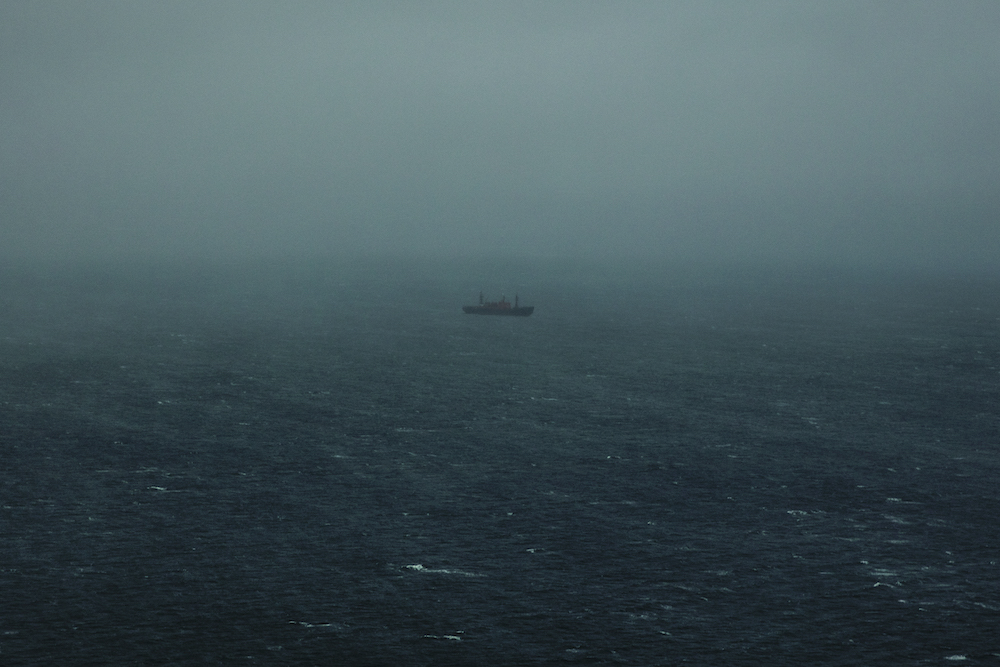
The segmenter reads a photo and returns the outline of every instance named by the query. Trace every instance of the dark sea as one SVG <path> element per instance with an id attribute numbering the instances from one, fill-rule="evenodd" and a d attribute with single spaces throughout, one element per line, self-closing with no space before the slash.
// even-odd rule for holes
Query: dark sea
<path id="1" fill-rule="evenodd" d="M 0 652 L 1 665 L 1000 665 L 1000 279 L 965 275 L 792 270 L 709 270 L 553 262 L 433 262 L 371 261 L 92 268 L 53 271 L 5 269 L 0 274 Z M 477 302 L 480 290 L 536 307 L 529 319 L 463 315 L 460 305 Z"/>

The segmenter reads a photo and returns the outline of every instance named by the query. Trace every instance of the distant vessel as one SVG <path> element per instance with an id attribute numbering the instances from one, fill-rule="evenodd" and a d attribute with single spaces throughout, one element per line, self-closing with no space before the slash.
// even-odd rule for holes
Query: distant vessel
<path id="1" fill-rule="evenodd" d="M 518 303 L 518 298 L 515 294 L 515 301 L 513 305 L 502 296 L 500 301 L 496 302 L 484 302 L 483 295 L 481 291 L 478 306 L 463 306 L 462 309 L 467 314 L 494 315 L 521 316 L 529 316 L 533 313 L 534 307 L 532 306 L 521 307 Z"/>

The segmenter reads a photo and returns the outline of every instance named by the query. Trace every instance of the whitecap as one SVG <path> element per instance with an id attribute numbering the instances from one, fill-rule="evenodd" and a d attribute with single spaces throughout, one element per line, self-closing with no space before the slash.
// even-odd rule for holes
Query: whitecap
<path id="1" fill-rule="evenodd" d="M 331 622 L 317 623 L 313 623 L 302 621 L 290 620 L 289 624 L 299 625 L 306 628 L 326 628 L 339 629 L 343 626 Z"/>
<path id="2" fill-rule="evenodd" d="M 459 570 L 440 568 L 427 568 L 420 564 L 411 564 L 404 567 L 414 571 L 435 574 L 440 574 L 455 575 L 469 577 L 482 577 L 486 575 Z"/>

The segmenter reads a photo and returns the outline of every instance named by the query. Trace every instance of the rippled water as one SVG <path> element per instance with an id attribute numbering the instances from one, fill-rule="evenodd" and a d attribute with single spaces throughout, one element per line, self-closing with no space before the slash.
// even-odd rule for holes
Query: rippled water
<path id="1" fill-rule="evenodd" d="M 994 281 L 944 277 L 664 272 L 525 263 L 508 288 L 537 309 L 530 319 L 465 316 L 459 310 L 484 288 L 481 267 L 456 263 L 433 266 L 105 270 L 54 277 L 6 274 L 0 328 L 0 660 L 5 664 L 681 664 L 995 664 L 1000 658 L 1000 492 L 1000 336 L 1000 286 Z"/>

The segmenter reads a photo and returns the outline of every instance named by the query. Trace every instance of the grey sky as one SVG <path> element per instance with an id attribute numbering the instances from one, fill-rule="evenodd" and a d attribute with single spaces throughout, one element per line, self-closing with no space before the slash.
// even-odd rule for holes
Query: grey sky
<path id="1" fill-rule="evenodd" d="M 491 251 L 546 255 L 647 255 L 680 258 L 991 264 L 1000 248 L 1000 2 L 843 1 L 398 3 L 133 2 L 12 1 L 0 5 L 0 250 L 6 256 L 242 255 L 351 252 L 480 253 Z"/>

